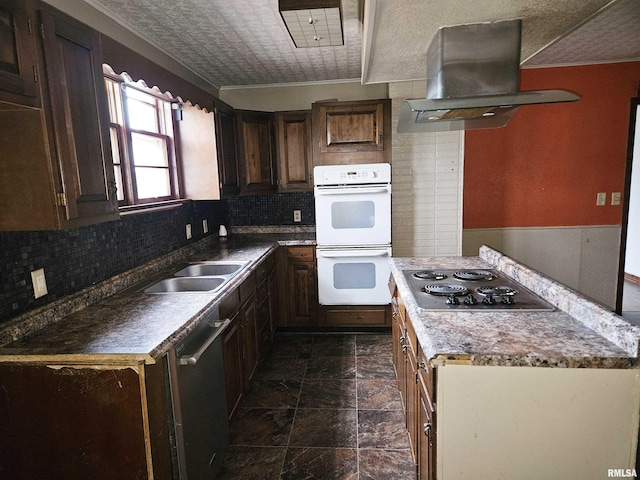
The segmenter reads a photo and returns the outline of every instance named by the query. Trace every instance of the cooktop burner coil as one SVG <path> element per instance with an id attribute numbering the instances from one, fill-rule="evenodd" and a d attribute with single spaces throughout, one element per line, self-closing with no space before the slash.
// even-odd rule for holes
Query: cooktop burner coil
<path id="1" fill-rule="evenodd" d="M 491 280 L 495 278 L 491 272 L 484 270 L 463 270 L 455 272 L 453 276 L 458 279 L 470 281 L 487 281 Z"/>
<path id="2" fill-rule="evenodd" d="M 465 287 L 460 285 L 442 284 L 428 284 L 424 286 L 424 291 L 429 294 L 439 296 L 462 296 L 468 294 L 468 289 Z"/>
<path id="3" fill-rule="evenodd" d="M 425 271 L 420 271 L 413 274 L 415 278 L 426 280 L 442 280 L 447 278 L 446 274 L 442 272 L 427 270 L 423 270 Z"/>
<path id="4" fill-rule="evenodd" d="M 476 292 L 481 295 L 488 296 L 486 295 L 501 296 L 512 296 L 517 295 L 518 291 L 510 287 L 504 286 L 484 286 L 476 288 Z"/>

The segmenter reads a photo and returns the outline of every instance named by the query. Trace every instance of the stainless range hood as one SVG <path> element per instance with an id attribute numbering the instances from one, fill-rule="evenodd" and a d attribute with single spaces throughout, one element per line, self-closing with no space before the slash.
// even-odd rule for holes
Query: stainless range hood
<path id="1" fill-rule="evenodd" d="M 579 96 L 563 90 L 551 90 L 519 92 L 520 72 L 521 19 L 445 27 L 440 28 L 429 45 L 427 53 L 427 80 L 426 99 L 406 100 L 401 107 L 397 129 L 398 133 L 413 133 L 495 128 L 505 126 L 520 105 L 568 102 L 579 100 Z"/>

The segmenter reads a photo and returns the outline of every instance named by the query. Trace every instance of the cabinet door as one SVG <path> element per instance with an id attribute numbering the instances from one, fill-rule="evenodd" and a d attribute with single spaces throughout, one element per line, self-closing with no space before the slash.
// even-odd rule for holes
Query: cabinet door
<path id="1" fill-rule="evenodd" d="M 418 391 L 419 393 L 418 418 L 418 466 L 419 480 L 431 480 L 435 479 L 435 457 L 436 441 L 435 406 L 431 401 L 428 393 L 422 382 L 420 382 Z"/>
<path id="2" fill-rule="evenodd" d="M 40 106 L 37 81 L 38 75 L 36 64 L 36 46 L 35 37 L 38 30 L 32 0 L 8 0 L 0 3 L 0 36 L 2 43 L 0 50 L 0 100 L 31 106 Z"/>
<path id="3" fill-rule="evenodd" d="M 316 103 L 312 105 L 313 119 L 313 147 L 314 165 L 354 164 L 363 163 L 390 163 L 391 137 L 390 100 L 386 99 L 351 102 L 330 102 Z"/>
<path id="4" fill-rule="evenodd" d="M 289 287 L 289 319 L 292 324 L 298 324 L 308 325 L 315 322 L 315 293 L 316 289 L 315 272 L 315 265 L 311 263 L 291 263 L 288 267 Z"/>
<path id="5" fill-rule="evenodd" d="M 268 282 L 268 292 L 269 314 L 269 324 L 270 334 L 272 338 L 274 334 L 277 327 L 278 311 L 278 303 L 277 299 L 278 295 L 277 282 L 277 276 L 275 268 L 269 275 L 267 282 Z"/>
<path id="6" fill-rule="evenodd" d="M 240 174 L 240 187 L 242 193 L 272 192 L 276 190 L 275 159 L 275 141 L 274 136 L 273 115 L 259 112 L 237 112 L 238 147 Z"/>
<path id="7" fill-rule="evenodd" d="M 251 381 L 259 360 L 257 342 L 257 308 L 255 294 L 241 306 L 241 316 L 243 340 L 243 366 L 244 390 L 247 391 L 250 385 Z"/>
<path id="8" fill-rule="evenodd" d="M 313 167 L 311 144 L 311 112 L 291 112 L 276 114 L 278 137 L 279 191 L 313 191 L 312 171 Z"/>
<path id="9" fill-rule="evenodd" d="M 238 312 L 231 320 L 231 322 L 224 333 L 222 339 L 223 356 L 225 376 L 225 385 L 227 400 L 227 410 L 229 418 L 233 416 L 243 396 L 244 387 L 242 350 L 243 338 L 240 327 L 240 320 Z"/>
<path id="10" fill-rule="evenodd" d="M 232 108 L 225 105 L 216 105 L 216 139 L 217 145 L 220 188 L 222 196 L 237 195 L 240 190 L 237 153 L 236 149 L 237 141 L 236 124 L 235 115 Z"/>
<path id="11" fill-rule="evenodd" d="M 418 440 L 418 388 L 417 363 L 411 347 L 406 350 L 406 369 L 405 373 L 406 377 L 406 426 L 409 434 L 412 456 L 417 464 Z"/>
<path id="12" fill-rule="evenodd" d="M 50 100 L 52 140 L 62 183 L 60 201 L 64 209 L 64 218 L 60 218 L 62 226 L 70 227 L 119 218 L 109 136 L 109 121 L 98 32 L 64 15 L 43 10 L 41 14 L 47 81 Z"/>

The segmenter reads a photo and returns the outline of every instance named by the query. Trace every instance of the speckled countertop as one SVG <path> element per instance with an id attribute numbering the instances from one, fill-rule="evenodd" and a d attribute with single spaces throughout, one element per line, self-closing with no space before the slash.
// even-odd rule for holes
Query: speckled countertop
<path id="1" fill-rule="evenodd" d="M 418 340 L 425 354 L 433 363 L 460 362 L 475 365 L 530 366 L 592 368 L 638 368 L 638 344 L 640 329 L 572 290 L 488 247 L 482 247 L 478 257 L 391 258 L 391 270 L 415 329 Z M 495 268 L 513 278 L 554 305 L 557 309 L 553 312 L 457 311 L 430 311 L 419 308 L 402 273 L 403 270 L 427 269 L 455 269 L 460 268 Z"/>
<path id="2" fill-rule="evenodd" d="M 0 362 L 71 363 L 85 364 L 108 363 L 130 364 L 142 362 L 153 363 L 178 341 L 183 338 L 203 319 L 213 312 L 225 295 L 240 285 L 261 262 L 279 245 L 315 245 L 315 234 L 306 232 L 275 233 L 271 231 L 255 231 L 251 234 L 231 235 L 225 243 L 219 243 L 215 237 L 209 237 L 196 245 L 184 248 L 143 266 L 116 276 L 100 284 L 15 319 L 0 330 Z M 138 284 L 145 285 L 151 280 L 174 272 L 185 262 L 203 260 L 229 260 L 250 262 L 217 293 L 150 294 L 141 292 Z"/>

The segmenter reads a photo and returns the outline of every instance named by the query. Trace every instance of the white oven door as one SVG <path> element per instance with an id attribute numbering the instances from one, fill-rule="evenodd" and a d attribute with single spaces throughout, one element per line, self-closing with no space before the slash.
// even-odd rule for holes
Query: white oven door
<path id="1" fill-rule="evenodd" d="M 327 249 L 318 247 L 316 251 L 318 276 L 318 295 L 319 303 L 323 305 L 388 305 L 391 300 L 388 284 L 390 273 L 389 259 L 391 255 L 391 247 L 373 248 Z"/>
<path id="2" fill-rule="evenodd" d="M 365 245 L 386 245 L 391 243 L 391 184 L 341 187 L 316 187 L 314 192 L 315 196 L 316 218 L 316 236 L 317 244 L 322 246 Z"/>

